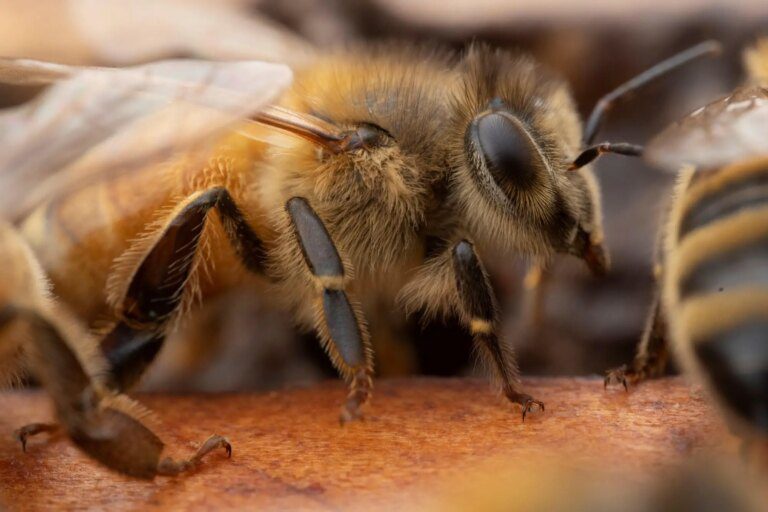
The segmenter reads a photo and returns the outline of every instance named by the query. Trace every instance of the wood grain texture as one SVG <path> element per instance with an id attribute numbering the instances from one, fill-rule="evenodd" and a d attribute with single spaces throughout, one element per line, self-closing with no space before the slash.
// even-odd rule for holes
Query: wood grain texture
<path id="1" fill-rule="evenodd" d="M 338 411 L 346 392 L 341 383 L 255 395 L 137 395 L 139 400 L 155 411 L 160 421 L 158 431 L 173 455 L 187 455 L 212 432 L 228 436 L 234 448 L 232 460 L 214 452 L 195 473 L 176 478 L 158 478 L 153 482 L 134 481 L 107 471 L 84 457 L 64 438 L 33 439 L 25 455 L 11 438 L 12 429 L 26 423 L 50 419 L 48 399 L 41 392 L 19 391 L 0 395 L 0 509 L 19 510 L 85 509 L 136 510 L 248 509 L 269 510 L 401 510 L 426 501 L 443 484 L 499 457 L 513 462 L 554 456 L 573 465 L 593 464 L 632 471 L 671 467 L 699 451 L 735 452 L 738 446 L 698 390 L 690 388 L 679 378 L 648 382 L 626 394 L 623 390 L 603 390 L 602 379 L 580 378 L 526 379 L 526 390 L 546 403 L 546 413 L 532 415 L 522 424 L 518 410 L 492 394 L 483 380 L 418 378 L 378 382 L 365 422 L 339 426 Z"/>

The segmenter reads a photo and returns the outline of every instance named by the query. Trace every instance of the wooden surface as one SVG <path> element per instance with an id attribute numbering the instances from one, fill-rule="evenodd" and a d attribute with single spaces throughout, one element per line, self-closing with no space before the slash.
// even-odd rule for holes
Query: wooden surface
<path id="1" fill-rule="evenodd" d="M 365 421 L 340 427 L 337 414 L 345 392 L 341 384 L 333 382 L 311 389 L 295 389 L 259 395 L 219 395 L 189 396 L 137 395 L 139 400 L 156 412 L 161 424 L 158 431 L 174 456 L 188 454 L 212 432 L 229 436 L 234 454 L 229 460 L 219 453 L 211 454 L 195 473 L 175 478 L 158 478 L 153 482 L 134 481 L 109 472 L 84 457 L 63 437 L 33 439 L 25 455 L 11 438 L 12 430 L 22 424 L 50 419 L 48 399 L 39 392 L 19 391 L 0 394 L 0 508 L 19 510 L 87 509 L 134 510 L 172 510 L 245 508 L 264 510 L 407 510 L 426 502 L 443 484 L 499 457 L 512 463 L 553 456 L 572 465 L 590 464 L 639 471 L 674 465 L 698 451 L 736 452 L 737 444 L 698 392 L 677 378 L 647 383 L 627 393 L 622 390 L 603 390 L 602 379 L 527 379 L 526 390 L 546 403 L 546 413 L 532 414 L 522 424 L 519 411 L 492 394 L 484 380 L 418 379 L 379 381 Z"/>

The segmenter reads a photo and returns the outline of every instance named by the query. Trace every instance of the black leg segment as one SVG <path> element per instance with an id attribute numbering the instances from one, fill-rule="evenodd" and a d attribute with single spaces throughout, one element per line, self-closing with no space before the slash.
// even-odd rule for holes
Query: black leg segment
<path id="1" fill-rule="evenodd" d="M 202 193 L 179 212 L 177 216 L 171 220 L 155 245 L 144 258 L 133 277 L 123 302 L 122 315 L 130 323 L 142 325 L 150 325 L 166 321 L 180 303 L 182 296 L 181 291 L 189 276 L 208 212 L 215 205 L 222 193 L 223 189 L 214 189 Z"/>
<path id="2" fill-rule="evenodd" d="M 107 335 L 101 342 L 102 349 L 110 365 L 110 375 L 108 381 L 109 388 L 121 392 L 132 387 L 140 378 L 159 352 L 162 347 L 165 337 L 164 332 L 151 329 L 130 327 L 125 321 L 120 321 Z"/>
<path id="3" fill-rule="evenodd" d="M 497 314 L 496 301 L 489 280 L 471 243 L 464 239 L 453 247 L 452 262 L 462 319 L 467 325 L 481 354 L 487 358 L 501 381 L 503 392 L 509 400 L 522 406 L 523 421 L 527 413 L 536 408 L 544 409 L 544 404 L 521 392 L 519 382 L 519 372 L 511 349 L 503 345 L 497 335 Z"/>
<path id="4" fill-rule="evenodd" d="M 372 384 L 372 361 L 363 330 L 344 289 L 344 270 L 340 256 L 323 222 L 304 198 L 295 197 L 286 202 L 286 208 L 299 246 L 306 264 L 322 291 L 323 322 L 317 326 L 321 333 L 327 331 L 328 348 L 333 363 L 350 382 L 350 392 L 341 414 L 342 422 L 360 418 L 359 408 L 369 400 Z"/>
<path id="5" fill-rule="evenodd" d="M 351 368 L 365 364 L 365 351 L 361 330 L 343 287 L 343 266 L 337 250 L 328 232 L 323 223 L 305 199 L 296 197 L 288 201 L 286 207 L 295 231 L 296 237 L 308 268 L 319 281 L 323 288 L 323 307 L 326 325 L 333 345 L 344 363 Z"/>
<path id="6" fill-rule="evenodd" d="M 311 272 L 316 276 L 343 277 L 344 273 L 343 266 L 337 250 L 325 226 L 316 213 L 303 198 L 295 197 L 287 202 L 286 208 L 290 216 L 306 262 Z"/>
<path id="7" fill-rule="evenodd" d="M 471 244 L 467 240 L 463 240 L 455 246 L 453 253 L 453 265 L 459 297 L 465 312 L 469 315 L 471 319 L 489 323 L 495 322 L 496 314 L 496 308 L 489 281 Z"/>
<path id="8" fill-rule="evenodd" d="M 220 189 L 213 189 L 219 191 L 216 203 L 216 209 L 229 240 L 245 268 L 254 273 L 264 274 L 267 257 L 266 250 L 261 240 L 249 224 L 240 209 L 226 190 Z"/>
<path id="9" fill-rule="evenodd" d="M 166 325 L 177 310 L 184 296 L 184 288 L 192 271 L 200 241 L 209 212 L 215 208 L 219 215 L 226 234 L 246 268 L 254 272 L 262 272 L 266 258 L 265 250 L 261 241 L 246 220 L 226 189 L 217 186 L 191 197 L 186 204 L 167 225 L 158 240 L 144 258 L 132 278 L 122 304 L 122 319 L 102 341 L 101 348 L 112 366 L 112 386 L 117 390 L 125 390 L 135 383 L 160 350 L 164 341 Z"/>
<path id="10" fill-rule="evenodd" d="M 323 293 L 323 308 L 329 332 L 340 355 L 345 362 L 351 366 L 363 365 L 365 361 L 362 338 L 358 324 L 345 292 L 340 290 L 326 289 Z"/>

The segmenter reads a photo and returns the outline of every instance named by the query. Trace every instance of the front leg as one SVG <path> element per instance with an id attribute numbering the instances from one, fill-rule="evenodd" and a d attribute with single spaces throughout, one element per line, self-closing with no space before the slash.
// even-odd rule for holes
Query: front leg
<path id="1" fill-rule="evenodd" d="M 361 418 L 361 408 L 371 397 L 373 368 L 372 352 L 366 332 L 358 315 L 353 308 L 345 291 L 344 270 L 340 256 L 324 224 L 305 199 L 296 196 L 287 202 L 286 207 L 297 241 L 300 247 L 306 264 L 311 273 L 322 302 L 322 313 L 316 321 L 316 327 L 335 367 L 350 385 L 350 391 L 342 410 L 340 419 L 342 423 Z"/>
<path id="2" fill-rule="evenodd" d="M 525 420 L 526 414 L 536 408 L 544 410 L 543 403 L 522 392 L 519 380 L 519 372 L 512 349 L 500 342 L 497 333 L 498 324 L 496 300 L 488 278 L 471 243 L 463 239 L 453 247 L 452 261 L 458 296 L 460 318 L 473 334 L 475 344 L 482 355 L 489 361 L 501 383 L 504 394 L 511 402 L 522 405 L 522 419 Z"/>

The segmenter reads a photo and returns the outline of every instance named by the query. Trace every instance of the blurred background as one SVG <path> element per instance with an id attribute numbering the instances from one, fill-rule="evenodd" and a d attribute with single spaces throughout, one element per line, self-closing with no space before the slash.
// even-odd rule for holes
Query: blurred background
<path id="1" fill-rule="evenodd" d="M 699 61 L 648 87 L 612 111 L 599 140 L 643 142 L 667 124 L 735 87 L 742 78 L 741 49 L 768 32 L 768 6 L 765 1 L 649 0 L 643 2 L 539 0 L 447 0 L 418 2 L 406 0 L 175 0 L 0 0 L 0 55 L 33 58 L 79 64 L 124 65 L 171 57 L 199 57 L 217 59 L 258 58 L 296 63 L 304 58 L 306 45 L 321 49 L 352 42 L 388 40 L 437 41 L 459 51 L 471 41 L 485 41 L 500 47 L 524 49 L 569 80 L 582 115 L 586 116 L 600 96 L 649 66 L 706 38 L 722 41 L 725 51 L 720 59 Z M 653 294 L 652 266 L 656 233 L 674 177 L 653 170 L 637 159 L 609 156 L 597 162 L 597 174 L 603 190 L 607 240 L 613 267 L 606 279 L 593 279 L 575 259 L 556 259 L 540 325 L 534 328 L 525 320 L 522 287 L 525 264 L 513 255 L 497 255 L 487 264 L 502 307 L 504 336 L 517 350 L 523 375 L 592 375 L 631 360 Z M 167 346 L 145 385 L 151 388 L 183 390 L 262 390 L 335 376 L 313 335 L 298 333 L 284 314 L 269 307 L 270 299 L 239 290 L 213 304 L 192 320 L 187 329 Z M 381 304 L 370 318 L 377 354 L 377 373 L 381 376 L 410 374 L 447 375 L 474 374 L 470 338 L 455 322 L 422 325 L 417 317 L 407 321 L 391 304 Z M 0 90 L 0 105 L 7 106 L 29 99 L 36 91 L 7 87 Z"/>

